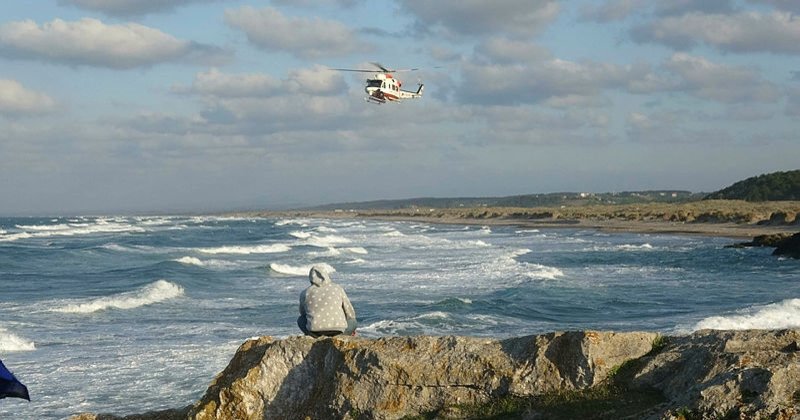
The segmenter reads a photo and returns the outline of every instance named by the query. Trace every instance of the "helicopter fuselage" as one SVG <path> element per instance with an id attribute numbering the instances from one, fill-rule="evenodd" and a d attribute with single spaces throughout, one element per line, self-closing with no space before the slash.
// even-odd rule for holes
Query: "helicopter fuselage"
<path id="1" fill-rule="evenodd" d="M 388 101 L 396 101 L 405 99 L 421 98 L 424 85 L 420 84 L 416 92 L 401 89 L 402 83 L 400 80 L 396 79 L 389 73 L 376 73 L 373 77 L 366 80 L 365 92 L 367 93 L 367 100 L 380 103 Z"/>

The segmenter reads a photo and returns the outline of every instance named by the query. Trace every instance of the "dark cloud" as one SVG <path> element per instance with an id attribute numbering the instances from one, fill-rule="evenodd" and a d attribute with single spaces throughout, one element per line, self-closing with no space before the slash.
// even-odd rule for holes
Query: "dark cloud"
<path id="1" fill-rule="evenodd" d="M 695 12 L 704 13 L 720 13 L 725 14 L 733 12 L 735 9 L 733 0 L 679 0 L 659 1 L 654 1 L 656 14 L 662 16 L 673 16 L 682 15 Z"/>
<path id="2" fill-rule="evenodd" d="M 749 0 L 750 3 L 759 4 L 769 5 L 774 7 L 779 10 L 787 11 L 795 13 L 800 13 L 800 2 L 796 0 Z"/>
<path id="3" fill-rule="evenodd" d="M 430 30 L 437 26 L 441 26 L 448 32 L 463 35 L 508 34 L 527 36 L 539 33 L 556 18 L 560 10 L 558 2 L 553 0 L 510 0 L 499 2 L 465 1 L 461 0 L 439 0 L 435 1 L 421 0 L 399 0 L 402 9 L 408 12 L 418 20 L 418 28 Z"/>
<path id="4" fill-rule="evenodd" d="M 0 26 L 0 55 L 12 58 L 34 59 L 78 66 L 91 66 L 124 69 L 153 65 L 165 62 L 176 61 L 218 62 L 228 56 L 227 52 L 218 47 L 181 40 L 159 30 L 135 23 L 108 25 L 97 19 L 85 18 L 78 21 L 66 21 L 59 19 L 40 25 L 30 20 L 6 23 Z"/>
<path id="5" fill-rule="evenodd" d="M 76 6 L 83 9 L 97 11 L 112 16 L 118 16 L 125 17 L 172 11 L 177 7 L 193 3 L 206 3 L 214 1 L 228 1 L 226 0 L 171 0 L 167 1 L 163 0 L 59 0 L 59 4 Z"/>
<path id="6" fill-rule="evenodd" d="M 599 4 L 594 2 L 590 5 L 584 4 L 580 10 L 580 17 L 584 20 L 605 23 L 616 21 L 623 20 L 636 11 L 643 9 L 648 0 L 610 0 Z"/>

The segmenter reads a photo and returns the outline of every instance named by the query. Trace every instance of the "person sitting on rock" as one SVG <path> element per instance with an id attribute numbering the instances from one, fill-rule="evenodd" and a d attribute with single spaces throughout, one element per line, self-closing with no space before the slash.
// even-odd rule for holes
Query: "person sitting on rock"
<path id="1" fill-rule="evenodd" d="M 300 294 L 300 302 L 299 306 L 300 316 L 297 321 L 299 327 L 304 334 L 314 337 L 325 336 L 334 336 L 343 334 L 350 335 L 355 335 L 357 323 L 355 311 L 343 288 L 331 280 L 329 275 L 324 268 L 316 265 L 310 269 L 309 278 L 311 285 Z"/>

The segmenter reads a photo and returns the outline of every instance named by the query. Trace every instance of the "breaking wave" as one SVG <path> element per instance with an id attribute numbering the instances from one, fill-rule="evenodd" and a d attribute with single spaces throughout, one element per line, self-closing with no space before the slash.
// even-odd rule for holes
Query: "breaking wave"
<path id="1" fill-rule="evenodd" d="M 269 269 L 275 272 L 281 274 L 296 276 L 308 276 L 312 266 L 320 266 L 325 269 L 328 273 L 332 273 L 336 271 L 335 268 L 326 263 L 316 264 L 312 264 L 297 266 L 290 265 L 286 264 L 274 263 L 269 263 Z"/>
<path id="2" fill-rule="evenodd" d="M 32 351 L 36 349 L 34 343 L 31 341 L 13 334 L 2 328 L 0 328 L 0 352 L 11 352 Z"/>
<path id="3" fill-rule="evenodd" d="M 800 299 L 795 298 L 767 305 L 750 307 L 743 310 L 738 311 L 739 314 L 723 316 L 714 316 L 703 319 L 694 326 L 693 330 L 707 329 L 724 330 L 763 329 L 787 329 L 800 327 Z"/>
<path id="4" fill-rule="evenodd" d="M 134 309 L 143 306 L 161 302 L 184 295 L 184 291 L 183 287 L 165 280 L 159 280 L 135 291 L 121 293 L 110 296 L 92 299 L 82 303 L 76 303 L 53 309 L 54 312 L 87 314 L 109 309 Z"/>
<path id="5" fill-rule="evenodd" d="M 210 248 L 199 248 L 197 251 L 208 254 L 243 254 L 247 255 L 252 254 L 281 253 L 290 251 L 292 247 L 282 244 L 271 244 L 267 245 L 239 246 L 226 246 Z"/>

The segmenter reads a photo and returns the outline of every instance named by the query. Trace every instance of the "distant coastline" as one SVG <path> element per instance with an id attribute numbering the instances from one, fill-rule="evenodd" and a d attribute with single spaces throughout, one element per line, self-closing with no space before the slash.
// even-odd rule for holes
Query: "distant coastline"
<path id="1" fill-rule="evenodd" d="M 634 204 L 519 208 L 515 207 L 429 208 L 414 207 L 401 209 L 356 209 L 273 211 L 257 211 L 232 213 L 240 216 L 261 217 L 359 218 L 449 224 L 492 225 L 507 225 L 531 228 L 566 228 L 593 229 L 610 232 L 692 234 L 698 235 L 738 238 L 751 238 L 759 235 L 800 232 L 800 201 L 779 201 L 755 203 L 735 200 L 705 200 L 685 203 L 648 203 Z"/>

